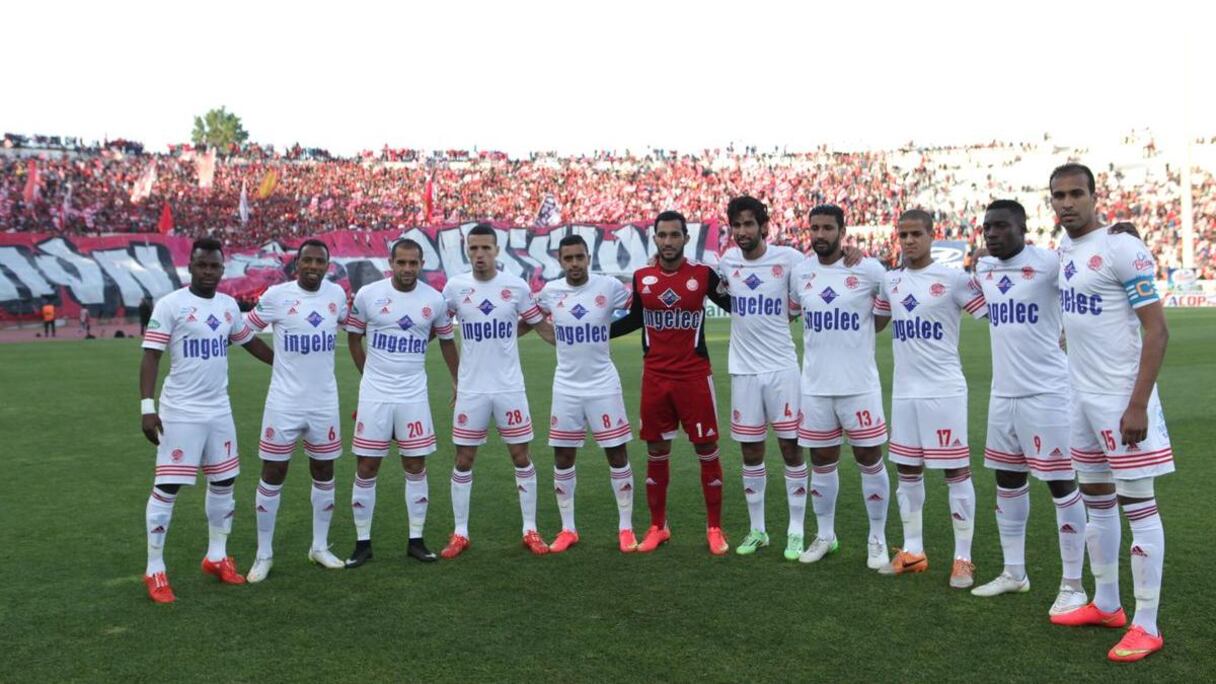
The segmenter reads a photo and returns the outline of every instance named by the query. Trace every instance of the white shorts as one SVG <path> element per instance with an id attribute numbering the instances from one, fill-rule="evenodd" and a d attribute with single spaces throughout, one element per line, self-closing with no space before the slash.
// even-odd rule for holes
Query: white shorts
<path id="1" fill-rule="evenodd" d="M 386 457 L 391 443 L 395 438 L 400 456 L 419 457 L 436 452 L 437 438 L 434 430 L 430 408 L 426 400 L 414 402 L 393 403 L 385 402 L 360 402 L 357 409 L 355 431 L 352 445 L 355 455 L 365 457 Z"/>
<path id="2" fill-rule="evenodd" d="M 887 432 L 881 390 L 876 390 L 865 394 L 837 396 L 802 395 L 798 436 L 799 446 L 814 448 L 830 447 L 841 445 L 846 434 L 850 445 L 864 447 L 879 446 L 887 441 Z"/>
<path id="3" fill-rule="evenodd" d="M 1146 440 L 1136 445 L 1122 445 L 1120 422 L 1129 400 L 1129 396 L 1090 394 L 1074 392 L 1072 406 L 1071 456 L 1075 470 L 1083 472 L 1110 472 L 1114 478 L 1127 480 L 1161 476 L 1174 471 L 1172 448 L 1157 391 L 1155 386 L 1147 406 L 1148 427 Z"/>
<path id="4" fill-rule="evenodd" d="M 583 447 L 586 430 L 589 426 L 597 444 L 604 448 L 617 446 L 630 442 L 632 435 L 622 394 L 590 397 L 581 397 L 553 391 L 549 437 L 549 445 L 555 447 Z"/>
<path id="5" fill-rule="evenodd" d="M 342 453 L 339 413 L 337 408 L 315 410 L 285 411 L 267 406 L 264 410 L 259 447 L 260 459 L 271 461 L 290 461 L 298 440 L 303 439 L 305 453 L 309 458 L 319 460 L 333 460 L 339 458 Z"/>
<path id="6" fill-rule="evenodd" d="M 522 391 L 485 394 L 464 393 L 458 390 L 454 409 L 453 444 L 464 446 L 479 446 L 486 443 L 490 418 L 494 418 L 499 433 L 505 443 L 510 444 L 527 443 L 533 440 L 532 424 L 526 394 Z"/>
<path id="7" fill-rule="evenodd" d="M 967 429 L 967 395 L 927 398 L 893 398 L 889 451 L 890 460 L 898 464 L 938 469 L 959 469 L 968 467 L 970 462 Z"/>
<path id="8" fill-rule="evenodd" d="M 160 443 L 157 449 L 157 459 L 154 484 L 171 484 L 194 485 L 200 466 L 208 482 L 223 481 L 239 476 L 239 462 L 235 427 L 232 416 L 228 414 L 208 421 L 188 422 L 162 421 L 164 431 L 160 436 Z"/>
<path id="9" fill-rule="evenodd" d="M 798 422 L 800 379 L 800 372 L 796 367 L 784 370 L 757 374 L 731 375 L 731 402 L 732 406 L 731 435 L 734 440 L 740 442 L 759 442 L 767 439 L 767 426 L 771 423 L 778 438 L 795 439 L 798 435 Z"/>
<path id="10" fill-rule="evenodd" d="M 1067 394 L 1041 394 L 1015 398 L 991 396 L 989 406 L 984 464 L 989 469 L 1016 472 L 1031 472 L 1039 481 L 1073 480 L 1075 475 L 1069 454 L 1070 422 L 1068 418 L 1070 401 Z"/>

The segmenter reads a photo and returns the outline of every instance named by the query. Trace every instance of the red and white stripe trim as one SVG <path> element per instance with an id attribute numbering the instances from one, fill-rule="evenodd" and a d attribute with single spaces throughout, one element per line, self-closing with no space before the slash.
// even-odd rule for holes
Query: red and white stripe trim
<path id="1" fill-rule="evenodd" d="M 1014 454 L 998 451 L 993 449 L 985 448 L 984 453 L 986 459 L 999 463 L 1018 465 L 1024 464 L 1026 460 L 1023 454 Z"/>
<path id="2" fill-rule="evenodd" d="M 1125 517 L 1131 522 L 1142 520 L 1158 514 L 1158 509 L 1156 505 L 1151 505 L 1144 508 L 1133 510 L 1127 510 L 1125 507 Z"/>
<path id="3" fill-rule="evenodd" d="M 831 464 L 823 466 L 812 466 L 812 472 L 819 474 L 828 474 L 836 471 L 838 466 L 837 464 Z"/>
<path id="4" fill-rule="evenodd" d="M 324 481 L 320 481 L 313 479 L 313 487 L 320 491 L 333 491 L 336 487 L 336 480 Z"/>
<path id="5" fill-rule="evenodd" d="M 433 434 L 427 437 L 419 438 L 412 440 L 398 440 L 397 443 L 398 448 L 405 449 L 417 449 L 438 444 L 437 443 L 437 436 Z"/>
<path id="6" fill-rule="evenodd" d="M 449 334 L 453 332 L 453 326 L 450 324 L 442 326 L 436 326 L 434 329 L 437 334 L 444 335 Z"/>
<path id="7" fill-rule="evenodd" d="M 230 341 L 239 343 L 251 337 L 254 333 L 251 327 L 246 326 L 239 332 L 234 332 L 230 334 Z"/>
<path id="8" fill-rule="evenodd" d="M 886 435 L 886 426 L 885 422 L 881 422 L 873 427 L 856 430 L 846 430 L 845 433 L 852 439 L 867 439 Z"/>
<path id="9" fill-rule="evenodd" d="M 255 311 L 250 311 L 246 316 L 247 322 L 260 331 L 266 328 L 269 324 L 259 317 Z"/>
<path id="10" fill-rule="evenodd" d="M 833 430 L 827 431 L 822 431 L 810 430 L 805 428 L 799 427 L 798 432 L 800 437 L 808 439 L 819 440 L 834 439 L 843 435 L 843 429 L 839 427 Z"/>
<path id="11" fill-rule="evenodd" d="M 1105 454 L 1101 451 L 1087 451 L 1074 448 L 1070 448 L 1070 455 L 1072 459 L 1080 463 L 1093 464 L 1102 464 L 1106 462 Z"/>
<path id="12" fill-rule="evenodd" d="M 915 447 L 901 444 L 894 442 L 888 442 L 888 448 L 889 452 L 903 456 L 923 458 L 923 450 L 919 447 Z"/>
<path id="13" fill-rule="evenodd" d="M 560 430 L 552 427 L 549 431 L 549 436 L 553 438 L 564 439 L 582 439 L 585 435 L 585 431 L 574 431 Z"/>
<path id="14" fill-rule="evenodd" d="M 795 418 L 787 421 L 774 421 L 772 424 L 774 430 L 785 431 L 797 429 L 799 425 L 799 419 Z"/>
<path id="15" fill-rule="evenodd" d="M 1083 496 L 1084 504 L 1087 509 L 1104 510 L 1116 508 L 1117 502 L 1117 498 L 1114 493 L 1109 495 Z"/>
<path id="16" fill-rule="evenodd" d="M 233 458 L 214 465 L 206 465 L 202 467 L 203 474 L 217 474 L 234 470 L 239 468 L 239 458 Z"/>
<path id="17" fill-rule="evenodd" d="M 498 428 L 499 434 L 505 437 L 514 437 L 532 434 L 532 426 L 530 422 L 526 424 L 518 427 Z"/>
<path id="18" fill-rule="evenodd" d="M 145 331 L 144 336 L 144 340 L 159 343 L 168 343 L 171 339 L 171 335 L 169 334 L 152 331 Z"/>
<path id="19" fill-rule="evenodd" d="M 366 489 L 370 489 L 375 487 L 376 482 L 376 478 L 364 479 L 356 476 L 354 485 L 359 488 Z"/>
<path id="20" fill-rule="evenodd" d="M 1082 495 L 1079 489 L 1073 492 L 1064 502 L 1055 502 L 1056 508 L 1066 508 L 1076 504 L 1082 500 Z"/>
<path id="21" fill-rule="evenodd" d="M 624 425 L 613 429 L 600 432 L 593 432 L 594 437 L 599 440 L 610 439 L 625 436 L 631 434 L 631 427 L 628 425 Z"/>
<path id="22" fill-rule="evenodd" d="M 424 468 L 420 472 L 416 473 L 405 472 L 405 480 L 412 482 L 416 482 L 425 481 L 427 478 L 426 469 Z"/>
<path id="23" fill-rule="evenodd" d="M 859 463 L 859 469 L 863 474 L 874 475 L 884 472 L 884 463 L 880 460 L 879 462 L 871 466 L 861 465 Z"/>
<path id="24" fill-rule="evenodd" d="M 155 468 L 156 475 L 195 475 L 199 469 L 197 466 L 186 466 L 162 465 Z"/>
<path id="25" fill-rule="evenodd" d="M 981 293 L 975 297 L 966 304 L 964 308 L 968 313 L 973 314 L 980 309 L 986 306 L 986 301 Z"/>
<path id="26" fill-rule="evenodd" d="M 337 441 L 328 443 L 316 444 L 311 443 L 305 440 L 304 445 L 305 450 L 314 453 L 331 453 L 343 450 L 342 449 L 342 441 Z"/>
<path id="27" fill-rule="evenodd" d="M 1135 452 L 1127 454 L 1115 454 L 1108 457 L 1112 470 L 1125 470 L 1164 464 L 1172 461 L 1172 447 L 1150 452 Z"/>
<path id="28" fill-rule="evenodd" d="M 767 425 L 753 426 L 740 424 L 732 421 L 731 426 L 732 432 L 749 435 L 763 435 L 767 433 Z"/>
<path id="29" fill-rule="evenodd" d="M 264 486 L 259 484 L 257 488 L 257 492 L 263 496 L 272 498 L 280 495 L 281 491 L 281 487 L 274 489 L 269 489 Z"/>
<path id="30" fill-rule="evenodd" d="M 1017 489 L 1011 490 L 1002 489 L 998 487 L 997 492 L 998 497 L 1008 499 L 1021 497 L 1029 493 L 1029 485 L 1026 485 Z"/>
<path id="31" fill-rule="evenodd" d="M 151 493 L 151 497 L 163 503 L 170 504 L 174 503 L 176 496 L 168 497 L 161 493 L 155 488 L 153 488 Z"/>
<path id="32" fill-rule="evenodd" d="M 295 444 L 278 444 L 267 442 L 264 439 L 259 442 L 259 450 L 267 453 L 280 454 L 292 454 L 295 449 Z"/>
<path id="33" fill-rule="evenodd" d="M 370 440 L 357 436 L 352 439 L 353 446 L 355 446 L 372 449 L 386 448 L 391 444 L 391 440 L 386 440 L 382 441 L 376 440 Z"/>
<path id="34" fill-rule="evenodd" d="M 1025 460 L 1028 465 L 1035 470 L 1057 472 L 1070 471 L 1073 469 L 1071 461 L 1067 459 L 1046 459 L 1027 457 Z"/>
<path id="35" fill-rule="evenodd" d="M 473 477 L 471 470 L 462 472 L 461 471 L 453 470 L 450 480 L 456 484 L 471 484 Z"/>
<path id="36" fill-rule="evenodd" d="M 487 436 L 487 430 L 481 430 L 477 431 L 454 427 L 452 428 L 453 436 L 457 437 L 472 438 L 481 438 Z"/>

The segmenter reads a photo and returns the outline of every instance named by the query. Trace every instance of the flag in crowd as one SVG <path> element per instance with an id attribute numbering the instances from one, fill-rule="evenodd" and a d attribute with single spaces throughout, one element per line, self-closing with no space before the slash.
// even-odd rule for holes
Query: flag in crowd
<path id="1" fill-rule="evenodd" d="M 536 220 L 536 225 L 541 226 L 551 226 L 561 224 L 561 210 L 553 193 L 547 193 L 538 212 Z"/>
<path id="2" fill-rule="evenodd" d="M 277 170 L 273 169 L 268 169 L 259 186 L 256 196 L 258 200 L 263 200 L 269 197 L 273 192 L 278 182 L 279 176 Z"/>
<path id="3" fill-rule="evenodd" d="M 242 182 L 241 192 L 238 210 L 238 214 L 242 224 L 246 224 L 249 219 L 250 210 L 247 192 L 246 182 Z"/>

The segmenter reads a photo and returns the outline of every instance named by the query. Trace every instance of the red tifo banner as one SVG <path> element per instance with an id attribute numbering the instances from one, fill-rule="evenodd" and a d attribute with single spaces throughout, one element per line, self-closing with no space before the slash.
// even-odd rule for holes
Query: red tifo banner
<path id="1" fill-rule="evenodd" d="M 120 234 L 97 237 L 77 237 L 30 233 L 0 233 L 0 321 L 35 320 L 44 302 L 54 303 L 60 315 L 74 320 L 85 305 L 94 316 L 107 317 L 133 315 L 144 296 L 155 300 L 188 283 L 187 267 L 192 239 L 162 234 Z M 537 291 L 548 281 L 562 277 L 557 258 L 559 240 L 572 233 L 582 236 L 590 248 L 593 272 L 627 278 L 655 253 L 649 224 L 575 224 L 538 228 L 521 228 L 497 223 L 501 269 L 524 278 Z M 393 231 L 339 231 L 319 236 L 331 249 L 330 278 L 352 293 L 365 284 L 384 278 L 389 271 L 388 249 L 395 240 L 403 237 L 415 240 L 423 249 L 425 282 L 441 289 L 448 277 L 469 270 L 462 237 L 474 223 Z M 294 250 L 304 238 L 295 238 L 225 255 L 225 275 L 219 289 L 250 305 L 270 286 L 293 278 Z M 690 237 L 685 256 L 714 264 L 721 247 L 718 222 L 688 224 Z"/>

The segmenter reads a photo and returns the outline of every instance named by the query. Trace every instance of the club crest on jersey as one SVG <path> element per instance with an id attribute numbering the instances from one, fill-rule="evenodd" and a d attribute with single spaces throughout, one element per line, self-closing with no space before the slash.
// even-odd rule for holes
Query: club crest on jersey
<path id="1" fill-rule="evenodd" d="M 421 311 L 423 318 L 429 320 L 433 314 L 433 310 L 428 306 L 424 306 Z"/>
<path id="2" fill-rule="evenodd" d="M 305 320 L 313 326 L 314 328 L 319 326 L 324 320 L 324 318 L 314 310 L 307 316 Z"/>
<path id="3" fill-rule="evenodd" d="M 748 276 L 743 282 L 752 290 L 756 289 L 764 282 L 753 273 Z M 690 280 L 690 285 L 696 281 Z M 696 289 L 691 287 L 690 287 L 690 289 Z"/>
<path id="4" fill-rule="evenodd" d="M 774 265 L 771 270 L 773 277 L 780 277 L 783 275 L 784 271 L 783 267 L 779 265 Z"/>
<path id="5" fill-rule="evenodd" d="M 597 295 L 595 298 L 595 306 L 602 308 L 607 305 L 607 300 L 606 296 L 602 295 Z"/>
<path id="6" fill-rule="evenodd" d="M 641 280 L 642 285 L 652 285 L 657 283 L 659 279 L 655 276 L 650 275 L 644 276 Z"/>
<path id="7" fill-rule="evenodd" d="M 468 422 L 468 418 L 467 414 L 462 413 L 457 416 L 457 421 L 459 425 L 466 425 Z"/>
<path id="8" fill-rule="evenodd" d="M 336 315 L 338 310 L 337 304 L 331 301 L 328 305 L 328 309 L 330 313 Z"/>
<path id="9" fill-rule="evenodd" d="M 558 419 L 557 416 L 551 416 L 551 418 L 550 423 L 551 427 L 555 427 L 558 423 Z"/>
<path id="10" fill-rule="evenodd" d="M 1076 273 L 1076 269 L 1075 265 L 1073 261 L 1069 261 L 1064 269 L 1064 273 L 1066 280 L 1070 280 Z"/>
<path id="11" fill-rule="evenodd" d="M 1033 280 L 1035 276 L 1035 272 L 1033 268 L 1029 266 L 1026 266 L 1021 269 L 1022 277 L 1026 280 Z"/>
<path id="12" fill-rule="evenodd" d="M 1133 267 L 1139 271 L 1151 271 L 1153 268 L 1153 262 L 1143 251 L 1137 254 L 1136 258 L 1133 262 Z"/>
<path id="13" fill-rule="evenodd" d="M 856 289 L 859 285 L 859 279 L 855 276 L 851 275 L 846 278 L 845 282 L 845 286 L 849 289 Z"/>
<path id="14" fill-rule="evenodd" d="M 408 330 L 415 325 L 411 318 L 407 314 L 400 319 L 396 322 L 399 327 L 403 330 Z"/>
<path id="15" fill-rule="evenodd" d="M 1099 255 L 1092 255 L 1087 264 L 1090 269 L 1095 271 L 1101 268 L 1103 263 L 1102 257 Z"/>
<path id="16" fill-rule="evenodd" d="M 900 302 L 905 308 L 909 312 L 913 311 L 919 303 L 913 295 L 911 293 Z"/>
<path id="17" fill-rule="evenodd" d="M 184 453 L 182 449 L 174 449 L 171 453 L 171 458 L 173 462 L 179 462 L 184 458 Z"/>
<path id="18" fill-rule="evenodd" d="M 503 289 L 500 294 L 503 301 L 510 301 L 512 296 L 511 290 L 507 289 Z"/>
<path id="19" fill-rule="evenodd" d="M 494 304 L 487 299 L 485 299 L 476 307 L 484 314 L 488 316 L 495 308 Z"/>
<path id="20" fill-rule="evenodd" d="M 699 284 L 695 278 L 690 278 L 686 283 L 686 287 L 690 292 L 694 292 L 699 289 Z"/>
<path id="21" fill-rule="evenodd" d="M 930 286 L 929 291 L 931 296 L 938 297 L 942 296 L 945 292 L 945 286 L 939 282 L 935 282 Z"/>
<path id="22" fill-rule="evenodd" d="M 570 311 L 570 312 L 576 319 L 580 320 L 587 314 L 588 310 L 580 304 L 575 305 Z"/>
<path id="23" fill-rule="evenodd" d="M 732 414 L 733 418 L 737 421 L 740 420 L 741 416 L 741 412 L 737 410 L 733 410 Z"/>
<path id="24" fill-rule="evenodd" d="M 265 439 L 273 439 L 275 432 L 272 427 L 267 427 L 265 431 Z"/>
<path id="25" fill-rule="evenodd" d="M 224 314 L 224 318 L 226 322 L 231 323 L 232 323 L 233 319 L 231 313 L 226 311 Z"/>
<path id="26" fill-rule="evenodd" d="M 996 286 L 999 291 L 1003 294 L 1005 294 L 1013 287 L 1013 283 L 1006 274 L 1000 281 L 999 280 Z"/>
<path id="27" fill-rule="evenodd" d="M 214 331 L 222 324 L 214 315 L 209 315 L 206 320 L 206 324 Z"/>
<path id="28" fill-rule="evenodd" d="M 356 427 L 356 434 L 363 434 L 364 430 L 364 424 L 362 421 L 358 421 Z"/>
<path id="29" fill-rule="evenodd" d="M 838 298 L 839 295 L 829 286 L 824 289 L 819 295 L 826 303 L 830 304 L 834 299 Z"/>
<path id="30" fill-rule="evenodd" d="M 681 300 L 679 296 L 673 289 L 669 288 L 659 295 L 659 299 L 663 304 L 669 308 L 673 306 Z"/>

